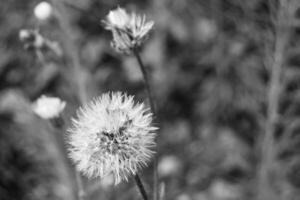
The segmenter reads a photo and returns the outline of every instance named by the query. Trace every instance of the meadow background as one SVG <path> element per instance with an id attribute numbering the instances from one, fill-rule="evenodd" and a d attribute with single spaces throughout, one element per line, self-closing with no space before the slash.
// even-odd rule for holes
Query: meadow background
<path id="1" fill-rule="evenodd" d="M 32 0 L 1 0 L 0 7 L 0 168 L 0 199 L 6 200 L 65 199 L 76 199 L 76 190 L 72 166 L 66 155 L 64 141 L 65 134 L 76 108 L 80 105 L 77 94 L 76 81 L 83 83 L 88 99 L 109 91 L 124 91 L 135 96 L 140 101 L 146 99 L 142 75 L 134 57 L 121 55 L 115 52 L 110 46 L 111 34 L 103 28 L 101 21 L 110 10 L 120 6 L 128 10 L 146 14 L 148 19 L 155 21 L 155 27 L 142 50 L 141 55 L 150 74 L 150 81 L 156 101 L 158 113 L 157 120 L 160 128 L 157 139 L 158 170 L 161 182 L 165 184 L 165 199 L 186 200 L 206 200 L 299 199 L 300 175 L 299 139 L 300 123 L 299 119 L 300 81 L 300 2 L 296 0 L 153 0 L 56 0 L 50 1 L 60 17 L 53 17 L 47 20 L 39 20 L 34 15 L 33 10 L 40 1 Z M 84 178 L 84 186 L 89 200 L 104 199 L 141 199 L 132 180 L 113 186 L 110 180 L 89 179 Z M 68 103 L 63 115 L 66 124 L 55 128 L 51 127 L 49 121 L 42 120 L 33 114 L 30 107 L 31 103 L 43 94 L 60 97 Z M 43 36 L 60 44 L 63 54 L 59 56 L 50 51 L 43 51 L 43 62 L 31 51 L 25 50 L 19 39 L 19 30 L 26 28 L 37 28 Z M 140 172 L 147 188 L 151 188 L 153 163 L 149 163 L 149 167 Z M 79 65 L 80 81 L 74 74 L 73 65 Z"/>

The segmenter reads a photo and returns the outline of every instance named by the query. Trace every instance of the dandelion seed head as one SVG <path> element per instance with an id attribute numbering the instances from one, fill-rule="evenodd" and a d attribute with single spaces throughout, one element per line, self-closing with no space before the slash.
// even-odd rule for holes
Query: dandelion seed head
<path id="1" fill-rule="evenodd" d="M 149 33 L 152 29 L 154 25 L 154 21 L 146 21 L 146 15 L 139 15 L 135 13 L 128 14 L 124 9 L 119 7 L 120 8 L 110 11 L 108 15 L 106 16 L 106 20 L 103 20 L 106 29 L 111 31 L 113 36 L 112 45 L 117 51 L 125 54 L 129 54 L 133 50 L 141 46 L 145 42 L 148 37 Z"/>
<path id="2" fill-rule="evenodd" d="M 60 114 L 64 109 L 66 105 L 66 102 L 65 102 L 60 99 L 56 97 L 48 97 L 44 95 L 43 95 L 34 102 L 32 106 L 33 110 L 36 114 L 42 118 L 47 119 L 56 118 L 54 117 L 59 117 Z"/>
<path id="3" fill-rule="evenodd" d="M 104 177 L 112 174 L 116 184 L 123 180 L 127 180 L 128 176 L 136 174 L 139 168 L 145 166 L 154 152 L 152 149 L 155 145 L 155 131 L 157 128 L 152 126 L 152 115 L 143 103 L 135 103 L 133 97 L 120 92 L 114 93 L 107 93 L 95 99 L 88 104 L 80 108 L 77 114 L 77 118 L 73 120 L 73 126 L 69 131 L 68 139 L 69 149 L 69 155 L 76 165 L 77 169 L 89 177 Z"/>

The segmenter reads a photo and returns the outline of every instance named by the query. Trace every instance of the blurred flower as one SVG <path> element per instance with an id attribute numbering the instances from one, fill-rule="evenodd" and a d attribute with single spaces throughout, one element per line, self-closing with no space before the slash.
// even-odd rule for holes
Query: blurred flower
<path id="1" fill-rule="evenodd" d="M 191 198 L 188 194 L 184 193 L 182 194 L 181 194 L 175 198 L 177 199 L 175 200 L 191 200 Z"/>
<path id="2" fill-rule="evenodd" d="M 212 199 L 219 200 L 228 200 L 241 199 L 241 191 L 242 191 L 240 186 L 236 184 L 236 185 L 225 181 L 223 180 L 219 180 L 217 179 L 212 183 L 210 187 L 210 191 L 212 198 Z"/>
<path id="3" fill-rule="evenodd" d="M 208 42 L 215 38 L 218 32 L 218 28 L 214 21 L 209 19 L 201 18 L 199 19 L 198 19 L 196 23 L 194 29 L 195 27 L 195 37 L 201 41 L 202 42 Z"/>
<path id="4" fill-rule="evenodd" d="M 158 171 L 159 175 L 164 176 L 168 176 L 174 174 L 178 174 L 178 172 L 180 168 L 180 161 L 177 157 L 173 156 L 164 156 L 160 161 L 158 165 Z"/>
<path id="5" fill-rule="evenodd" d="M 122 8 L 118 7 L 117 9 L 110 11 L 108 15 L 106 16 L 106 20 L 103 20 L 106 29 L 111 31 L 113 35 L 113 40 L 111 44 L 119 52 L 128 54 L 133 50 L 141 46 L 143 42 L 147 39 L 150 31 L 153 27 L 154 23 L 153 21 L 146 21 L 146 16 L 144 15 L 140 16 L 135 13 L 129 14 Z"/>
<path id="6" fill-rule="evenodd" d="M 59 117 L 60 113 L 64 110 L 66 103 L 60 99 L 55 97 L 48 97 L 44 95 L 43 94 L 33 105 L 33 111 L 42 118 L 46 119 L 50 119 L 54 118 Z"/>
<path id="7" fill-rule="evenodd" d="M 43 36 L 39 33 L 39 30 L 35 29 L 21 29 L 19 32 L 19 38 L 20 40 L 23 44 L 25 49 L 30 50 L 49 50 L 56 54 L 57 56 L 61 57 L 63 53 L 62 54 L 62 50 L 59 44 L 55 41 L 51 41 Z"/>
<path id="8" fill-rule="evenodd" d="M 53 14 L 53 10 L 52 6 L 48 2 L 44 1 L 36 5 L 36 7 L 34 9 L 34 15 L 40 20 L 45 20 L 49 19 L 52 15 Z"/>
<path id="9" fill-rule="evenodd" d="M 144 103 L 135 103 L 133 97 L 120 92 L 114 93 L 106 93 L 79 109 L 77 115 L 77 119 L 73 119 L 73 126 L 69 131 L 68 141 L 69 145 L 69 155 L 76 165 L 77 169 L 89 177 L 104 177 L 112 173 L 116 184 L 123 180 L 127 180 L 129 175 L 136 174 L 139 168 L 146 165 L 146 163 L 154 152 L 150 149 L 155 145 L 154 139 L 156 135 L 154 131 L 158 128 L 152 126 L 152 113 L 149 113 L 149 109 L 144 107 Z"/>
<path id="10" fill-rule="evenodd" d="M 23 42 L 25 50 L 26 49 L 41 49 L 45 45 L 45 41 L 44 37 L 40 34 L 38 30 L 27 29 L 23 29 L 19 31 L 19 38 L 21 42 Z"/>

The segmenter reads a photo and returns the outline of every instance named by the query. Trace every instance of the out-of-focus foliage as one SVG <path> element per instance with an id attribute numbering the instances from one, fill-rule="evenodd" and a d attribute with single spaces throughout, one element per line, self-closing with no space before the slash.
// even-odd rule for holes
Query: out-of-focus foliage
<path id="1" fill-rule="evenodd" d="M 1 178 L 0 183 L 0 199 L 6 200 L 21 199 L 28 200 L 49 199 L 59 199 L 61 200 L 74 199 L 75 195 L 73 189 L 73 179 L 68 166 L 68 163 L 64 157 L 64 151 L 59 144 L 57 146 L 55 131 L 51 130 L 51 126 L 34 115 L 24 98 L 19 92 L 10 91 L 3 94 L 0 100 L 0 109 L 1 113 L 0 120 L 0 145 L 1 149 L 0 158 L 0 174 Z"/>
<path id="2" fill-rule="evenodd" d="M 274 4 L 276 10 L 277 1 L 255 0 L 159 0 L 149 1 L 67 0 L 55 0 L 64 2 L 63 18 L 70 24 L 71 32 L 67 33 L 62 29 L 59 21 L 54 17 L 47 21 L 40 21 L 34 18 L 33 9 L 39 1 L 33 0 L 22 1 L 12 0 L 2 0 L 0 7 L 0 92 L 10 89 L 22 90 L 28 99 L 33 100 L 42 94 L 57 95 L 68 102 L 67 111 L 65 115 L 67 122 L 79 104 L 76 95 L 71 51 L 78 55 L 82 69 L 82 80 L 85 84 L 87 93 L 90 98 L 107 91 L 121 90 L 136 95 L 141 101 L 146 97 L 142 77 L 135 58 L 118 55 L 109 45 L 111 36 L 103 27 L 100 22 L 109 11 L 119 5 L 129 10 L 147 14 L 148 18 L 155 21 L 155 28 L 149 40 L 142 50 L 142 57 L 151 75 L 151 82 L 157 102 L 160 131 L 158 138 L 158 156 L 161 179 L 166 185 L 166 199 L 187 200 L 193 199 L 206 200 L 253 199 L 255 195 L 257 170 L 260 157 L 258 149 L 265 125 L 267 95 L 276 34 L 274 24 L 276 16 L 269 3 Z M 274 190 L 279 191 L 283 199 L 297 199 L 297 190 L 300 186 L 299 165 L 300 167 L 298 134 L 299 128 L 299 58 L 300 4 L 295 0 L 288 0 L 294 12 L 288 44 L 285 50 L 282 82 L 283 90 L 281 94 L 279 123 L 276 137 L 277 161 L 272 172 Z M 25 51 L 18 39 L 18 33 L 21 28 L 38 28 L 44 36 L 61 44 L 64 56 L 59 57 L 50 52 L 44 52 L 45 63 L 41 63 L 34 52 Z M 85 185 L 91 199 L 132 199 L 137 191 L 125 183 L 115 188 L 109 187 L 110 179 L 103 181 L 98 180 L 86 181 Z M 143 172 L 144 182 L 152 183 L 151 166 Z M 66 48 L 66 38 L 71 38 L 77 49 Z"/>

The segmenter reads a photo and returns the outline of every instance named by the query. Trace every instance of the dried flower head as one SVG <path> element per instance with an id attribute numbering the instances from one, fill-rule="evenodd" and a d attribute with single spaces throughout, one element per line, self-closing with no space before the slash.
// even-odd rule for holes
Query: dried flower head
<path id="1" fill-rule="evenodd" d="M 141 16 L 134 13 L 129 14 L 122 8 L 118 7 L 117 9 L 110 11 L 108 15 L 106 16 L 106 20 L 103 20 L 106 29 L 111 31 L 113 35 L 112 46 L 119 52 L 128 54 L 133 50 L 141 46 L 143 42 L 147 39 L 150 31 L 153 27 L 154 23 L 153 21 L 146 21 L 146 16 L 144 15 Z"/>
<path id="2" fill-rule="evenodd" d="M 40 34 L 39 30 L 35 29 L 21 29 L 19 32 L 19 38 L 20 40 L 23 44 L 25 49 L 28 50 L 40 51 L 43 50 L 49 50 L 56 54 L 58 56 L 62 56 L 62 50 L 58 42 L 49 40 L 47 38 Z"/>
<path id="3" fill-rule="evenodd" d="M 21 42 L 23 42 L 25 50 L 26 49 L 40 49 L 44 47 L 45 45 L 45 38 L 40 34 L 38 30 L 27 29 L 23 29 L 19 31 L 19 38 Z"/>
<path id="4" fill-rule="evenodd" d="M 34 102 L 32 106 L 35 113 L 42 118 L 46 119 L 50 119 L 54 118 L 59 117 L 60 113 L 64 110 L 66 103 L 60 99 L 55 97 L 48 97 L 44 95 L 43 95 Z"/>
<path id="5" fill-rule="evenodd" d="M 147 108 L 145 108 L 143 103 L 135 103 L 133 97 L 120 92 L 114 93 L 106 93 L 79 109 L 77 113 L 77 119 L 73 119 L 73 126 L 69 131 L 68 139 L 69 147 L 69 155 L 76 165 L 78 170 L 89 177 L 102 177 L 112 174 L 116 184 L 123 180 L 127 180 L 129 175 L 135 175 L 140 167 L 145 166 L 153 153 L 152 148 L 155 144 L 154 140 L 156 127 L 152 127 L 152 115 Z"/>

